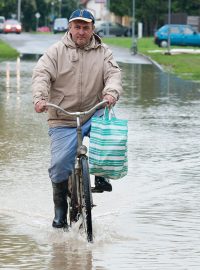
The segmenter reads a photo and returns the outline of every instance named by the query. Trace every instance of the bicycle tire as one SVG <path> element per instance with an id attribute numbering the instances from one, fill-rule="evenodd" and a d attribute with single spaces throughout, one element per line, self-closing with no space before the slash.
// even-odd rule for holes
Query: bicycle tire
<path id="1" fill-rule="evenodd" d="M 70 193 L 69 212 L 70 226 L 71 226 L 73 222 L 77 222 L 78 218 L 78 208 L 79 202 L 78 204 L 77 189 L 77 185 L 76 176 L 73 172 L 72 175 L 70 177 Z"/>
<path id="2" fill-rule="evenodd" d="M 84 225 L 87 236 L 87 238 L 88 242 L 92 242 L 93 240 L 92 219 L 92 196 L 91 191 L 90 176 L 89 171 L 88 160 L 86 156 L 82 156 L 80 159 L 81 170 L 82 176 L 83 194 L 82 211 L 83 225 Z"/>

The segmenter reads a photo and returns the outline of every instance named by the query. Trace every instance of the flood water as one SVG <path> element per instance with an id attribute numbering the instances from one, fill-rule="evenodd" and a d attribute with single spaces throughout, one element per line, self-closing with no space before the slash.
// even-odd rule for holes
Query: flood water
<path id="1" fill-rule="evenodd" d="M 47 169 L 50 161 L 48 130 L 45 114 L 36 114 L 33 109 L 31 97 L 31 74 L 35 61 L 17 61 L 0 63 L 0 218 L 0 269 L 42 269 L 105 270 L 141 270 L 200 270 L 200 214 L 199 210 L 200 200 L 200 84 L 184 81 L 159 71 L 150 65 L 142 65 L 120 64 L 123 74 L 124 93 L 115 110 L 117 117 L 129 119 L 129 174 L 121 180 L 112 181 L 113 193 L 94 194 L 94 201 L 97 206 L 93 211 L 94 229 L 95 239 L 93 244 L 88 244 L 84 236 L 79 233 L 76 225 L 69 233 L 51 228 L 53 213 L 52 191 Z"/>

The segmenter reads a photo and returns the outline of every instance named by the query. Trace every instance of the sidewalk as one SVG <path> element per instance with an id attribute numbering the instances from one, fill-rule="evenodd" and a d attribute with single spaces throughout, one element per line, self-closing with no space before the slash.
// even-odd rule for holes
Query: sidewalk
<path id="1" fill-rule="evenodd" d="M 140 54 L 135 55 L 131 54 L 131 51 L 129 49 L 116 47 L 112 46 L 108 46 L 110 47 L 117 62 L 127 63 L 136 64 L 152 64 L 152 62 L 146 57 Z"/>

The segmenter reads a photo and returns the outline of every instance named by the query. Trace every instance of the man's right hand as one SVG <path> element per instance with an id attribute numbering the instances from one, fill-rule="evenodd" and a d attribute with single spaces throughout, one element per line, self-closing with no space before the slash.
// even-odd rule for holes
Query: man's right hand
<path id="1" fill-rule="evenodd" d="M 39 113 L 46 111 L 47 111 L 46 101 L 45 100 L 41 100 L 37 102 L 34 107 L 36 112 Z"/>

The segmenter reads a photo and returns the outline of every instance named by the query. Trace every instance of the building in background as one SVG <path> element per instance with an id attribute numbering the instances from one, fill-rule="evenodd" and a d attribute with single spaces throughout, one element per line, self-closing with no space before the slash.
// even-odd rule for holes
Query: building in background
<path id="1" fill-rule="evenodd" d="M 122 17 L 114 15 L 115 14 L 109 11 L 109 6 L 110 0 L 89 0 L 86 5 L 87 9 L 91 11 L 94 15 L 97 21 L 98 20 L 103 20 L 107 21 L 116 22 L 121 24 L 125 26 L 130 26 L 130 24 L 131 18 L 127 16 Z"/>
<path id="2" fill-rule="evenodd" d="M 109 18 L 109 10 L 107 8 L 107 0 L 89 0 L 87 4 L 87 9 L 91 11 L 94 15 L 97 21 L 98 20 L 108 20 Z"/>

